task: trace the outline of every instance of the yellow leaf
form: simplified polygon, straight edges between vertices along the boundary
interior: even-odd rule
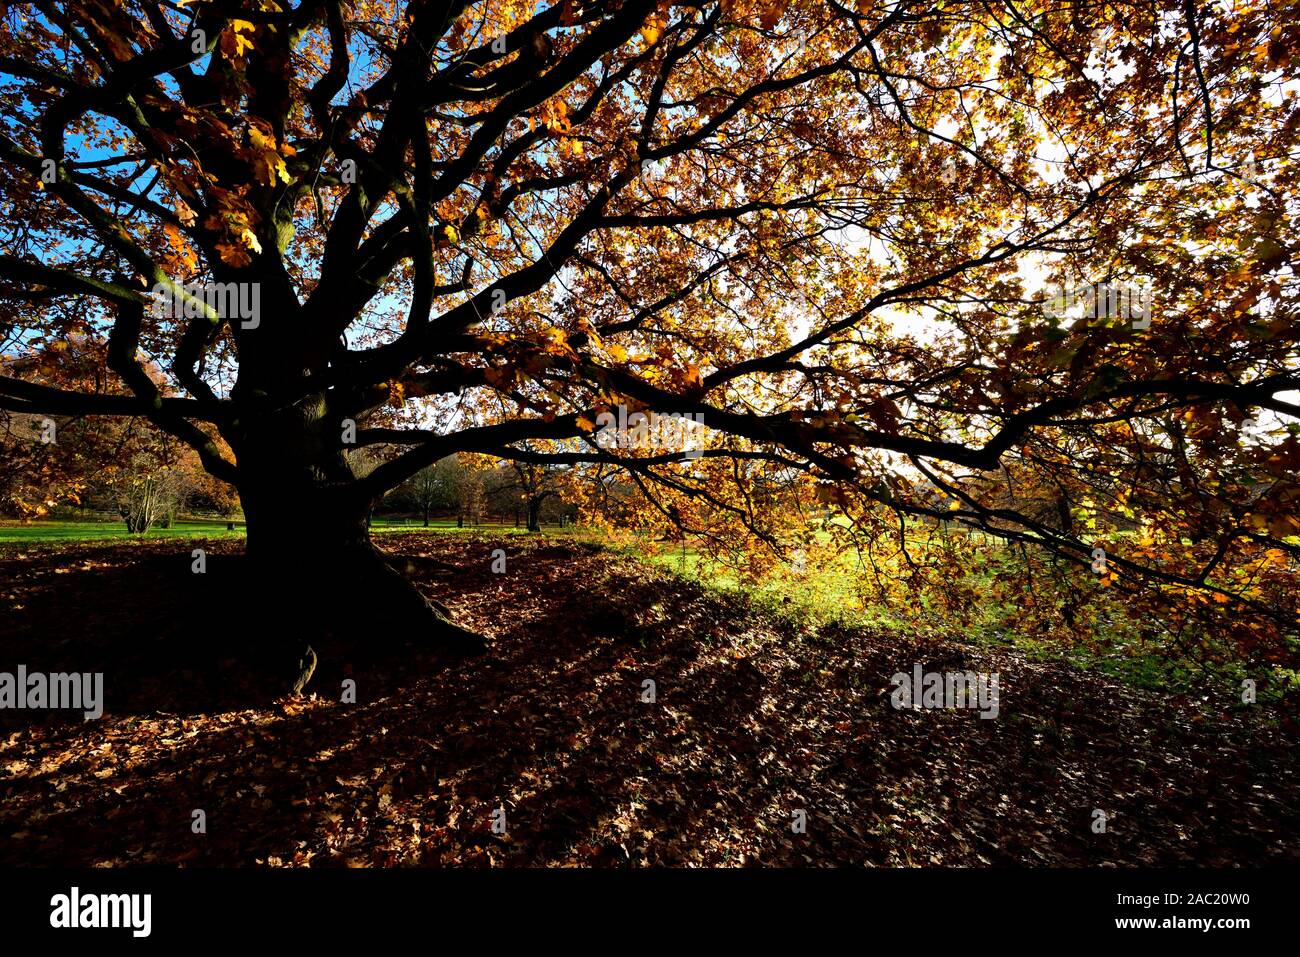
[[[257,253],[262,253],[262,248],[258,240],[255,235],[250,229],[244,228],[238,232],[238,236],[247,248]]]
[[[254,125],[249,131],[249,137],[250,141],[255,148],[265,151],[274,151],[276,145],[273,137],[267,135]]]
[[[268,185],[273,185],[277,179],[287,184],[291,181],[288,171],[283,159],[279,154],[272,152],[262,153],[259,159],[258,164],[263,175],[258,178]]]
[[[251,258],[243,248],[230,243],[219,243],[216,248],[223,262],[236,268],[245,267],[251,263]]]
[[[255,25],[248,21],[233,19],[230,28],[222,32],[220,39],[220,46],[222,51],[232,58],[241,58],[246,50],[252,49],[254,45],[252,39],[244,34],[250,34],[255,30]]]
[[[651,46],[657,41],[661,34],[664,24],[663,20],[656,16],[652,16],[641,29],[640,34],[647,46]]]
[[[179,228],[173,224],[167,223],[163,228],[165,236],[183,268],[188,271],[194,268],[198,261],[197,256],[186,241]]]
[[[243,33],[247,33],[251,34],[255,28],[253,23],[238,19],[232,20],[232,26],[235,32],[235,42],[236,46],[235,55],[240,57],[247,50],[252,49],[254,45],[252,40],[242,35]]]

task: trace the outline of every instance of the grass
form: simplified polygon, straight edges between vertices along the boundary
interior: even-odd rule
[[[1066,662],[1081,670],[1097,673],[1131,686],[1170,693],[1188,693],[1210,685],[1239,684],[1248,670],[1208,636],[1206,646],[1226,653],[1201,661],[1171,649],[1158,639],[1143,638],[1143,622],[1131,620],[1118,600],[1106,597],[1098,619],[1086,623],[1087,635],[1073,642],[1028,633],[1015,627],[1017,608],[991,597],[995,577],[1017,561],[1016,555],[990,540],[981,561],[968,566],[959,584],[985,596],[968,620],[958,625],[927,596],[916,596],[912,605],[891,607],[882,602],[862,603],[853,582],[861,570],[855,557],[845,552],[832,567],[810,568],[800,577],[782,568],[757,583],[744,582],[734,571],[712,563],[690,547],[649,553],[633,544],[618,549],[629,557],[650,562],[674,575],[719,592],[741,592],[757,606],[800,627],[815,630],[832,623],[902,633],[937,635],[955,643],[1011,648],[1038,662]],[[1280,671],[1274,675],[1272,698],[1285,686],[1300,685],[1300,676]],[[908,544],[918,551],[926,548],[926,539],[920,536]]]
[[[745,581],[734,571],[712,563],[694,549],[677,547],[657,550],[637,541],[610,546],[616,553],[660,567],[671,574],[719,592],[743,593],[751,603],[799,628],[813,632],[830,623],[900,632],[934,632],[945,618],[922,597],[912,606],[891,608],[880,602],[863,605],[853,584],[858,571],[856,560],[846,552],[833,567],[810,568],[802,577],[782,568],[756,582]],[[959,628],[943,627],[944,637],[958,642],[1014,648],[1031,658],[1044,661],[1067,661],[1080,669],[1095,671],[1140,688],[1189,690],[1210,677],[1202,666],[1138,638],[1135,623],[1113,614],[1083,642],[1067,645],[1008,628],[1016,610],[991,599],[981,602],[976,618]],[[229,531],[225,520],[191,519],[176,520],[169,528],[155,528],[143,535],[131,535],[121,521],[44,520],[28,524],[0,523],[0,543],[20,546],[47,543],[135,541],[196,538],[242,538],[246,532],[241,522]],[[375,518],[371,531],[386,535],[426,532],[499,536],[530,535],[524,528],[493,524],[458,526],[454,520],[434,519],[426,528],[420,519]],[[998,550],[990,550],[985,561],[967,571],[968,584],[987,594],[1000,565],[1014,559]],[[546,526],[545,537],[596,539],[591,530],[575,527]],[[1234,676],[1241,670],[1238,666],[1227,666]]]
[[[130,533],[122,521],[100,520],[47,519],[27,523],[8,521],[0,522],[0,543],[33,543],[50,542],[140,540],[184,538],[242,538],[246,534],[243,521],[236,521],[234,530],[227,529],[227,520],[203,518],[183,518],[174,521],[169,528],[155,527],[143,534]],[[526,530],[508,525],[487,524],[459,527],[454,520],[434,519],[426,529],[420,519],[398,519],[379,517],[373,521],[372,531],[390,533],[431,531],[468,533],[485,532],[496,534],[527,534]],[[570,529],[547,526],[546,535],[571,533]]]
[[[228,531],[226,521],[206,520],[177,520],[168,528],[155,527],[143,535],[132,535],[122,522],[55,520],[46,520],[29,524],[0,524],[0,542],[23,543],[114,540],[118,539],[135,540],[167,538],[241,538],[245,532],[238,524],[235,531]]]

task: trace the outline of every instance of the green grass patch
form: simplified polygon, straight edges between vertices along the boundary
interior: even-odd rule
[[[46,520],[27,524],[0,524],[0,543],[32,543],[49,542],[164,539],[177,538],[242,538],[244,534],[243,526],[237,523],[234,531],[228,530],[226,521],[182,520],[173,522],[168,528],[156,526],[143,534],[130,533],[123,522],[55,520]]]

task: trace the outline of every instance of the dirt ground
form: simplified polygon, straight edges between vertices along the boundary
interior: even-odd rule
[[[189,542],[5,550],[0,560],[0,670],[104,672],[105,712],[101,718],[0,710],[0,861],[7,865],[531,866],[942,865],[1255,865],[1300,859],[1296,742],[1245,706],[1164,697],[1014,654],[835,628],[815,633],[767,617],[738,598],[720,596],[594,548],[542,540],[411,534],[383,538],[383,546],[410,560],[416,583],[493,642],[488,656],[444,661],[411,634],[402,653],[369,654],[366,634],[309,635],[322,660],[304,698],[279,697],[249,660],[263,636],[221,571],[238,563],[239,542],[211,542],[212,575],[190,575]],[[891,675],[920,663],[924,669],[998,673],[1001,712],[990,721],[971,710],[899,710],[890,705]],[[495,547],[508,552],[506,573],[490,570]],[[347,681],[355,683],[356,703],[342,701]],[[319,603],[345,602],[347,595],[321,594]],[[374,612],[374,635],[386,628],[382,611]],[[201,810],[207,833],[194,833]]]

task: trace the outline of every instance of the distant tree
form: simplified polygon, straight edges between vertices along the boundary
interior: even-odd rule
[[[424,527],[429,527],[431,512],[436,509],[455,508],[460,502],[460,489],[463,479],[464,469],[453,455],[420,471],[398,489],[398,497],[412,505],[416,511],[422,514]]]
[[[189,501],[228,515],[238,509],[238,497],[233,487],[207,473],[193,449],[143,418],[127,416],[44,415],[0,409],[0,511],[23,518],[42,517],[58,506],[75,505],[97,507],[119,513],[132,531],[144,531],[158,523],[168,523],[178,509]],[[0,364],[7,371],[27,373],[45,381],[55,381],[50,374],[56,357],[64,384],[70,379],[96,392],[111,388],[113,380],[106,362],[106,344],[92,336],[78,335],[59,342],[60,349],[49,349],[52,359],[34,358]]]
[[[120,471],[110,486],[118,512],[131,533],[143,534],[155,526],[170,527],[177,511],[184,505],[189,490],[183,475],[177,471],[128,468]]]
[[[508,507],[515,511],[522,511],[525,518],[525,526],[529,532],[541,532],[542,506],[550,499],[560,498],[562,494],[562,485],[570,475],[570,470],[560,465],[513,460],[505,463],[492,474],[489,495],[503,507]]]
[[[459,473],[456,489],[456,502],[459,513],[458,523],[466,522],[475,526],[481,523],[486,504],[485,474],[481,469],[468,468]]]

